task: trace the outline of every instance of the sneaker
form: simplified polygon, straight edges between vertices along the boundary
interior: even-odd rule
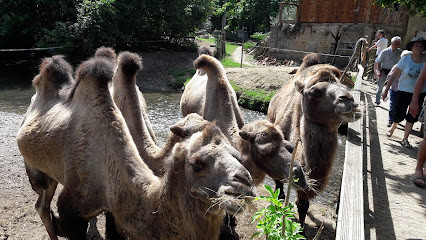
[[[403,139],[401,142],[402,145],[406,148],[412,148],[411,144],[408,142],[408,139]]]
[[[392,122],[388,122],[387,127],[391,127],[392,126]]]

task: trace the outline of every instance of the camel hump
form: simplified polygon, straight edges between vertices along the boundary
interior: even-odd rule
[[[54,55],[56,56],[45,58],[43,59],[40,65],[40,73],[48,80],[43,84],[51,84],[56,89],[60,89],[63,85],[72,83],[72,77],[73,69],[71,65],[66,61],[62,55]],[[32,83],[36,86],[41,84],[41,77],[35,77]]]
[[[303,59],[303,61],[299,69],[299,71],[303,70],[304,69],[314,65],[321,64],[320,57],[318,54],[314,53],[309,53],[311,54],[307,54]]]
[[[200,68],[207,72],[207,74],[211,73],[216,74],[220,74],[222,67],[221,63],[214,57],[203,54],[202,54],[195,60],[193,64],[195,69],[200,69]]]
[[[112,79],[114,71],[114,63],[105,58],[98,58],[94,57],[80,64],[76,71],[76,80],[70,90],[67,99],[71,100],[73,97],[77,88],[82,80],[87,79],[95,79],[102,85],[107,85]]]
[[[114,67],[113,64],[106,59],[102,58],[92,58],[82,63],[77,69],[76,73],[76,77],[80,82],[82,79],[93,78],[97,79],[99,82],[106,83],[110,82],[112,79]]]
[[[115,50],[113,48],[107,47],[102,46],[97,49],[95,53],[95,57],[103,57],[108,59],[112,61],[115,61],[117,56],[116,55]]]
[[[142,67],[142,59],[138,54],[129,52],[126,51],[119,54],[118,59],[118,63],[124,74],[129,75],[135,75]]]
[[[213,56],[213,52],[207,47],[205,46],[203,46],[198,49],[198,54],[200,55],[204,54],[206,55]]]

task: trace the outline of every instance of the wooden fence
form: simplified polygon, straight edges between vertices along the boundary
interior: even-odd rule
[[[363,151],[362,147],[363,135],[363,123],[362,118],[357,121],[348,124],[348,130],[345,154],[345,158],[341,189],[337,224],[336,231],[336,240],[345,240],[349,239],[354,240],[364,240],[365,237],[364,232],[363,185]],[[361,93],[362,77],[365,69],[359,64],[358,67],[359,71],[357,77],[354,89],[352,94],[356,102],[360,103]]]

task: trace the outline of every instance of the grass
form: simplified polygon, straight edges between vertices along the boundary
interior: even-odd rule
[[[236,93],[236,94],[238,98],[238,104],[243,107],[249,109],[262,112],[266,114],[268,109],[269,104],[273,96],[275,95],[276,91],[266,91],[258,89],[245,89],[240,87],[233,82],[231,80],[230,83]]]
[[[171,88],[175,89],[179,89],[187,83],[192,77],[195,73],[195,69],[191,69],[183,67],[173,67],[168,73],[173,76],[174,80],[173,82],[169,84]]]
[[[202,41],[215,43],[215,39],[210,37],[211,38],[204,38],[196,37],[196,39]]]

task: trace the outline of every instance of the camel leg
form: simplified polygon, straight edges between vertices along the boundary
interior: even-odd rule
[[[274,180],[275,182],[275,190],[280,189],[279,199],[283,199],[284,201],[285,197],[284,184],[279,180]]]
[[[59,197],[57,205],[58,205],[59,218],[57,222],[55,230],[60,230],[56,232],[60,232],[71,240],[86,239],[86,234],[88,225],[88,221],[84,217],[80,216],[78,209],[74,205],[75,202],[72,194],[64,188]]]
[[[55,191],[57,186],[57,182],[52,182],[47,189],[43,190],[39,197],[35,207],[41,218],[43,223],[44,224],[49,235],[52,240],[57,239],[58,239],[56,234],[50,214],[51,208],[50,209],[50,204],[55,193]]]
[[[222,224],[220,230],[219,240],[236,240],[240,239],[238,234],[235,230],[235,228],[237,224],[237,220],[234,215],[232,215],[226,214],[224,218],[223,219]]]
[[[299,222],[304,229],[305,223],[305,221],[308,209],[309,209],[309,201],[308,199],[304,199],[298,198],[297,202],[296,203],[298,209],[299,217]]]
[[[49,235],[50,239],[54,240],[58,239],[57,235],[54,229],[53,223],[50,214],[50,204],[55,193],[56,188],[58,183],[54,180],[42,172],[26,164],[26,171],[30,181],[30,183],[34,191],[38,193],[39,196],[34,208],[36,209]]]
[[[109,212],[105,212],[106,222],[106,239],[123,240],[125,239],[118,233],[113,215]]]

